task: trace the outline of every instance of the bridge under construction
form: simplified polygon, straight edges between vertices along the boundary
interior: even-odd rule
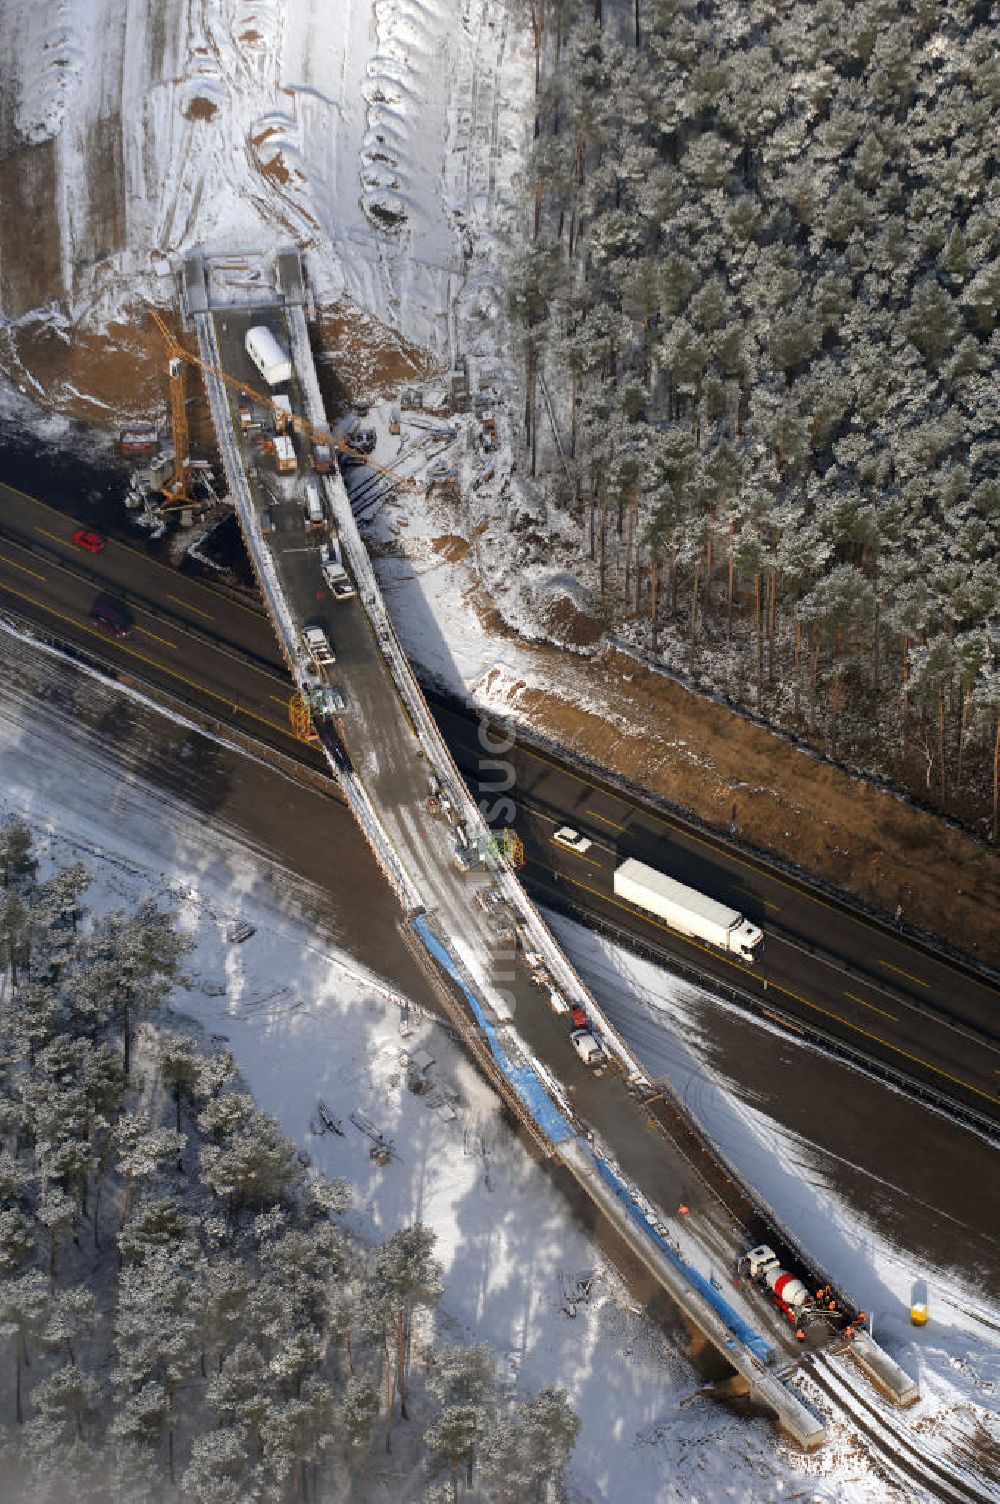
[[[860,1329],[862,1314],[697,1128],[667,1084],[651,1082],[556,942],[516,876],[516,847],[490,830],[451,759],[396,636],[334,456],[352,445],[324,411],[309,339],[308,296],[296,254],[261,269],[259,299],[238,306],[213,291],[211,258],[191,255],[181,274],[183,320],[197,337],[198,356],[177,352],[201,371],[232,501],[283,657],[296,684],[299,730],[317,740],[400,905],[400,924],[454,1027],[540,1153],[568,1172],[622,1241],[786,1433],[807,1449],[823,1443],[826,1423],[794,1384],[799,1365],[836,1363],[849,1353],[882,1390],[903,1405],[918,1397],[914,1383]],[[573,1051],[568,1020],[582,1017],[600,1049],[598,1069]],[[773,1254],[772,1279],[747,1263],[747,1253],[764,1246]],[[183,489],[187,456],[175,454],[174,485]],[[259,353],[272,347],[287,356],[287,371]],[[386,473],[385,485],[406,485],[408,477]],[[265,330],[271,343],[249,337],[251,330]]]

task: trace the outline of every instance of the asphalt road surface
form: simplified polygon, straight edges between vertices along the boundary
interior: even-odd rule
[[[501,755],[511,769],[516,828],[524,839],[528,861],[522,876],[535,896],[593,919],[653,955],[738,989],[756,1005],[916,1082],[919,1086],[987,1119],[1000,1122],[1000,990],[969,970],[750,857],[736,846],[713,837],[522,740]],[[16,490],[0,485],[0,601],[106,662],[319,767],[322,761],[293,737],[287,715],[289,685],[268,620],[252,602],[182,575],[130,543],[111,538],[102,553],[90,554],[71,542],[76,520]],[[762,961],[754,967],[673,932],[659,920],[614,897],[613,867],[632,855],[740,909],[766,931]],[[474,788],[482,777],[487,807],[496,801],[495,747],[505,739],[498,729],[484,739],[478,719],[438,705],[435,710],[457,761]],[[348,604],[326,609],[335,636],[356,664],[369,649],[363,615]],[[99,594],[124,601],[135,622],[127,640],[110,637],[89,620],[90,607]],[[302,590],[315,590],[313,549],[306,550],[298,517],[286,545],[285,568],[301,560]],[[592,847],[580,856],[553,843],[554,828],[567,821],[590,838]]]

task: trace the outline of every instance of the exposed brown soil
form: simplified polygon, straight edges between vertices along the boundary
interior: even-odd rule
[[[995,918],[1000,909],[1000,859],[995,849],[825,763],[611,648],[584,662],[575,654],[540,645],[533,649],[544,688],[522,685],[508,700],[512,713],[554,741],[643,786],[723,830],[735,816],[738,834],[892,914],[899,903],[908,923],[946,936],[990,964],[1000,964]],[[0,373],[56,410],[113,427],[128,419],[163,417],[166,404],[165,356],[158,333],[139,313],[134,324],[115,324],[104,335],[77,330],[68,338],[42,322],[6,329],[0,335]],[[346,301],[322,312],[315,333],[321,387],[331,416],[347,403],[429,379],[435,369],[431,358]],[[41,304],[62,291],[49,286],[59,263],[19,256],[14,260],[21,283],[2,283],[7,311]],[[574,647],[588,646],[599,638],[599,625],[568,601],[555,603],[547,630]],[[209,454],[213,443],[197,377],[188,373],[193,452]],[[484,588],[468,596],[488,629],[513,638]],[[445,534],[433,544],[442,556],[457,562],[470,548],[459,534]],[[42,188],[47,158],[39,147],[21,180]],[[0,164],[0,202],[12,171],[13,157]],[[0,278],[10,278],[10,261],[0,255]]]
[[[31,394],[54,411],[113,427],[125,419],[155,418],[163,413],[166,403],[165,356],[159,334],[151,323],[144,320],[137,324],[111,324],[105,334],[78,329],[62,332],[47,322],[27,323],[6,329],[0,343],[0,369],[11,382],[28,387]]]
[[[101,164],[100,169],[87,177],[86,218],[74,248],[74,284],[78,280],[83,269],[95,263],[106,260],[124,248],[126,236],[126,203],[121,120],[116,111],[95,121],[88,131],[87,157],[91,162]]]
[[[138,420],[157,422],[167,440],[168,393],[166,372],[167,356],[162,339],[150,318],[138,312],[134,323],[113,323],[104,333],[75,329],[70,337],[47,323],[28,323],[0,331],[0,376],[29,389],[30,394],[51,410],[116,430],[122,423]],[[186,371],[187,410],[193,455],[210,459],[215,453],[215,438],[200,376],[190,366]],[[168,310],[164,315],[182,345],[193,350],[193,341],[182,333],[175,317]]]
[[[599,640],[605,629],[605,623],[583,611],[567,596],[561,596],[546,607],[541,624],[549,635],[557,642],[568,646],[591,647]]]
[[[0,301],[5,316],[15,319],[33,309],[60,299],[64,292],[61,257],[62,240],[57,202],[58,179],[56,141],[48,140],[33,146],[21,147],[0,159]]]
[[[431,545],[435,551],[450,562],[457,562],[464,558],[469,551],[471,546],[467,540],[456,534],[448,534],[433,539]]]
[[[197,96],[190,101],[184,112],[185,118],[193,120],[210,121],[218,114],[219,107],[215,102],[202,96]]]
[[[258,158],[258,167],[261,172],[283,185],[288,183],[292,175],[285,163],[282,155],[279,150],[269,161],[263,161]]]
[[[398,391],[403,385],[427,381],[434,373],[435,365],[426,352],[407,343],[394,331],[346,299],[336,305],[320,311],[312,332],[321,389],[331,415],[361,399]]]
[[[512,712],[545,737],[644,787],[724,830],[734,817],[740,837],[822,877],[890,915],[900,904],[907,923],[940,935],[991,965],[1000,965],[996,920],[1000,907],[1000,855],[987,844],[814,757],[733,712],[640,665],[626,655],[609,648],[584,664],[554,648],[536,651],[548,689],[524,684],[507,696]]]

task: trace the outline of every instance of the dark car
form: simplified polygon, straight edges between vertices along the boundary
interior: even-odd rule
[[[377,433],[373,428],[367,427],[355,428],[347,437],[348,444],[355,450],[363,454],[371,454],[375,449],[377,442]]]
[[[127,608],[120,603],[106,598],[98,598],[92,605],[89,615],[91,623],[114,637],[124,638],[130,635],[133,623],[133,619]]]
[[[97,533],[91,530],[80,528],[72,532],[72,540],[78,547],[93,553],[98,553],[104,550],[107,540]]]

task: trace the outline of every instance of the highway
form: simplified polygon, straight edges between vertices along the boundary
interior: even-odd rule
[[[522,877],[535,897],[595,920],[648,953],[736,989],[755,1005],[883,1067],[993,1122],[1000,1122],[1000,991],[983,978],[839,904],[712,835],[521,738],[501,758],[511,764],[516,820],[529,860]],[[292,736],[287,717],[288,682],[268,619],[253,603],[159,563],[134,544],[112,539],[100,554],[84,553],[70,538],[78,521],[19,491],[0,485],[0,603],[129,674],[320,768],[322,759]],[[764,960],[756,969],[672,933],[661,922],[622,903],[612,894],[612,869],[631,854],[739,908],[765,930]],[[497,800],[496,772],[487,765],[507,738],[494,726],[484,746],[478,718],[437,703],[435,712],[457,761],[473,787],[482,776],[487,807]],[[377,679],[357,679],[357,665],[369,647],[362,615],[340,603],[331,622],[354,666],[355,693],[377,694]],[[124,600],[136,619],[132,637],[120,642],[89,623],[89,608],[99,592]],[[315,567],[297,516],[283,543],[286,567],[295,573],[302,591],[316,593]],[[594,841],[582,858],[553,844],[552,831],[567,820]],[[359,766],[378,755],[357,748]],[[406,754],[400,747],[386,764]]]
[[[987,1117],[1000,1118],[1000,991],[976,973],[843,906],[724,842],[521,739],[496,758],[510,763],[514,779],[509,794],[517,806],[516,827],[526,846],[528,888],[555,906],[600,919],[609,931],[638,943],[648,953],[713,978],[852,1051],[862,1054]],[[655,916],[646,914],[613,895],[613,869],[631,855],[739,909],[766,932],[762,960],[754,967],[701,942],[679,936]],[[505,729],[437,704],[436,713],[461,770],[488,805],[498,799],[496,772],[489,768],[484,745],[504,746]],[[581,855],[554,843],[553,830],[568,821],[593,842]]]
[[[368,610],[357,595],[338,600],[323,578],[321,548],[328,534],[330,512],[319,507],[320,483],[310,473],[310,446],[296,435],[296,465],[278,469],[273,445],[262,451],[255,439],[253,411],[242,421],[232,393],[213,372],[252,384],[254,377],[243,342],[257,309],[197,315],[199,347],[210,364],[206,383],[232,492],[279,639],[303,682],[337,690],[344,697],[332,720],[319,728],[332,760],[347,770],[342,785],[407,914],[414,914],[414,952],[427,967],[441,966],[442,1003],[546,1155],[551,1153],[628,1243],[640,1205],[625,1213],[621,1196],[636,1196],[663,1222],[663,1250],[643,1234],[640,1255],[722,1355],[749,1366],[752,1354],[771,1352],[794,1360],[835,1340],[851,1317],[846,1298],[800,1323],[743,1285],[727,1297],[743,1314],[722,1320],[704,1274],[678,1275],[676,1241],[693,1239],[688,1257],[734,1270],[742,1249],[767,1240],[786,1260],[801,1260],[757,1203],[726,1171],[665,1090],[631,1079],[612,1056],[601,1056],[601,1069],[585,1065],[572,1046],[566,1004],[557,1012],[529,963],[526,936],[549,950],[548,963],[580,1000],[587,995],[565,960],[520,899],[502,888],[489,862],[475,856],[464,819],[450,820],[431,794],[450,783],[452,810],[461,809],[454,775],[420,728],[426,715],[370,584],[364,584],[365,558],[354,559],[359,589],[372,590]],[[783,1423],[811,1437],[817,1420],[763,1370],[760,1354],[752,1357]],[[293,412],[301,413],[309,350],[296,354],[297,378],[288,381]],[[321,622],[325,638],[306,671],[305,627]],[[325,501],[343,531],[348,499],[332,485]],[[280,343],[299,338],[275,313]]]

